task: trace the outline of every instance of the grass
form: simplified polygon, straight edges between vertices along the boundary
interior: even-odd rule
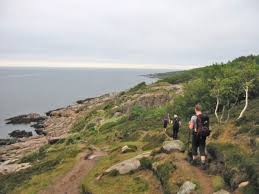
[[[225,185],[224,180],[221,176],[215,176],[213,177],[212,178],[212,184],[214,191],[217,191],[224,188]]]
[[[171,174],[175,169],[176,168],[174,164],[171,161],[167,161],[163,163],[158,166],[157,167],[157,171],[156,169],[155,174],[160,181],[164,192],[164,194],[169,194],[171,193],[171,189],[172,189],[170,184],[169,183],[169,179]]]
[[[22,161],[29,161],[33,162],[33,167],[29,168],[10,175],[0,176],[0,182],[1,194],[14,193],[14,194],[21,193],[27,194],[28,193],[35,193],[50,184],[52,180],[59,175],[69,170],[73,166],[73,162],[75,162],[75,157],[79,151],[79,149],[77,145],[67,147],[61,144],[57,144],[52,147],[52,149],[47,149],[46,147],[46,152],[39,151],[38,153],[36,152],[22,159]],[[36,160],[40,158],[40,160]]]
[[[85,178],[82,183],[83,184],[87,187],[90,192],[95,193],[101,194],[108,193],[118,193],[122,194],[131,193],[153,193],[149,191],[151,187],[149,185],[150,183],[141,176],[143,172],[139,172],[131,174],[116,176],[105,176],[100,179],[102,180],[96,180],[96,177],[103,173],[104,170],[108,168],[114,164],[119,162],[133,157],[137,155],[139,153],[132,153],[134,152],[124,154],[120,154],[117,152],[112,152],[108,156],[104,157],[98,161],[96,167],[90,171],[90,172]]]

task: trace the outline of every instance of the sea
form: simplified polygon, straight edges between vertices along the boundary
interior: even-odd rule
[[[149,84],[157,80],[144,75],[148,74],[165,72],[169,70],[147,69],[106,69],[84,68],[54,68],[4,67],[0,67],[0,138],[7,138],[9,133],[14,130],[20,129],[18,130],[34,131],[29,125],[10,125],[5,124],[5,119],[15,116],[34,112],[42,114],[50,110],[67,106],[74,103],[78,100],[102,95],[107,93],[123,91],[132,87],[139,83],[144,81]]]

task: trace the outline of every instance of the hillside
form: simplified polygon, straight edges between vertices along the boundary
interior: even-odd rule
[[[5,161],[4,168],[10,168],[15,165],[18,169],[0,175],[0,194],[11,193],[72,193],[113,194],[143,193],[154,194],[185,193],[182,188],[189,188],[190,192],[207,194],[219,191],[223,189],[232,193],[254,194],[259,193],[259,92],[259,81],[258,77],[259,67],[259,56],[249,56],[239,58],[225,64],[218,64],[193,70],[162,74],[157,74],[161,79],[156,83],[149,85],[142,83],[126,91],[118,93],[80,101],[76,104],[58,110],[50,111],[44,127],[48,134],[30,138],[23,142],[19,142],[0,149],[1,156]],[[193,106],[198,102],[210,115],[212,133],[209,138],[207,147],[209,167],[204,171],[187,163],[187,159],[189,131],[186,126],[193,112]],[[168,136],[171,132],[170,128],[166,134],[162,128],[162,119],[167,113],[180,115],[183,125],[179,134],[179,141],[173,140]],[[242,116],[238,119],[246,103],[245,95],[248,95],[248,105]],[[54,138],[58,140],[50,143]]]

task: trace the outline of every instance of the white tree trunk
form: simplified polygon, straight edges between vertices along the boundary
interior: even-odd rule
[[[236,119],[238,120],[243,117],[244,113],[246,110],[248,106],[248,94],[249,88],[247,85],[245,88],[245,105],[238,118]]]
[[[214,112],[218,122],[219,122],[219,119],[217,111],[218,111],[219,103],[219,97],[217,95],[217,104],[216,102],[215,112]]]
[[[222,111],[222,113],[220,119],[220,123],[221,123],[224,116],[225,110],[225,106],[224,104]]]

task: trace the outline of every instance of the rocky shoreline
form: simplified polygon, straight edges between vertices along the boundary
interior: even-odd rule
[[[25,115],[21,115],[10,118],[6,120],[7,124],[30,124],[34,128],[37,135],[28,134],[28,132],[24,131],[14,131],[11,133],[13,138],[0,139],[0,174],[6,174],[18,171],[30,166],[26,164],[23,165],[18,162],[21,158],[32,151],[37,150],[44,145],[48,144],[52,144],[56,142],[60,139],[64,139],[68,134],[68,132],[76,120],[77,117],[79,117],[88,111],[90,111],[97,106],[107,102],[113,99],[117,95],[114,93],[110,94],[106,94],[98,97],[81,100],[76,103],[63,108],[47,111],[46,116],[35,113],[30,113]]]

